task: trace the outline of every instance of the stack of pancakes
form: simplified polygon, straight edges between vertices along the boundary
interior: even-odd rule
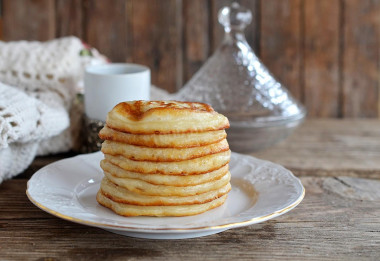
[[[208,105],[200,103],[169,101],[134,101],[120,103],[111,110],[108,114],[105,127],[99,133],[100,138],[104,140],[101,148],[106,158],[101,161],[101,167],[104,171],[104,176],[97,197],[97,201],[104,206],[123,216],[183,216],[198,214],[219,206],[224,203],[231,188],[228,164],[230,160],[230,152],[224,129],[229,127],[229,123],[226,117],[216,112]]]

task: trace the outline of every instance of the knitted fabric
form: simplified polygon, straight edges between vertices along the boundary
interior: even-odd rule
[[[95,50],[91,50],[95,55],[82,57],[78,54],[85,48],[80,39],[73,37],[67,37],[46,42],[0,42],[0,182],[21,172],[28,167],[35,156],[67,151],[73,146],[73,128],[79,129],[77,125],[70,125],[70,112],[73,108],[73,102],[77,94],[81,92],[83,73],[85,66],[92,64],[105,63],[106,59],[98,54]]]

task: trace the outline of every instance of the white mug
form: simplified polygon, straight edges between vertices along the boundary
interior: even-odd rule
[[[150,71],[148,67],[136,64],[120,63],[116,63],[112,64],[108,64],[91,66],[86,68],[84,81],[85,93],[84,97],[85,111],[86,116],[90,119],[99,120],[105,122],[107,114],[114,106],[123,101],[142,100],[149,100],[150,88]]]

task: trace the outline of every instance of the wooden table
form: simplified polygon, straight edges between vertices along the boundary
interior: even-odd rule
[[[0,260],[68,260],[97,259],[130,260],[144,259],[167,260],[249,260],[256,259],[277,260],[281,259],[300,260],[380,260],[380,120],[309,120],[289,139],[273,148],[252,155],[285,165],[300,177],[306,189],[305,199],[296,209],[282,216],[264,223],[226,231],[222,233],[202,238],[179,240],[154,240],[130,238],[114,234],[98,229],[76,224],[59,219],[40,210],[30,203],[25,194],[27,177],[41,166],[68,155],[40,158],[36,159],[31,167],[19,178],[6,181],[0,185]]]

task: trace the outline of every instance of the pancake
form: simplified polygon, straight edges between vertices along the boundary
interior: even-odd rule
[[[119,155],[120,156],[113,156],[105,153],[105,159],[113,164],[118,166],[128,171],[137,172],[147,174],[154,174],[177,175],[191,175],[207,173],[216,170],[229,163],[231,151],[229,150],[227,151],[202,157],[194,159],[181,161],[177,162],[159,162],[137,161],[131,160]]]
[[[185,205],[171,206],[142,206],[115,202],[104,195],[101,190],[99,190],[96,198],[98,203],[112,210],[116,213],[123,216],[186,216],[199,214],[222,205],[225,201],[228,195],[224,195],[212,201],[206,203],[200,204]]]
[[[103,142],[101,150],[104,154],[113,155],[120,155],[126,158],[136,161],[166,162],[181,161],[193,159],[217,153],[223,152],[229,150],[228,142],[225,139],[219,142],[204,146],[189,148],[151,148],[120,143],[121,142],[107,141]]]
[[[201,103],[197,103],[173,101],[132,101],[119,103],[107,114],[106,124],[111,128],[123,132],[135,134],[166,134],[181,133],[204,132],[224,129],[229,127],[228,119],[224,116],[214,111],[211,106]]]
[[[105,127],[99,132],[99,137],[104,140],[101,150],[105,157],[100,163],[104,175],[96,199],[102,205],[123,216],[186,216],[199,214],[219,206],[224,203],[231,188],[231,176],[228,165],[231,154],[224,129],[229,127],[228,118],[216,112],[208,104],[173,101],[131,101],[119,103],[108,113]]]
[[[189,175],[185,176],[177,175],[148,174],[145,174],[127,171],[117,166],[106,160],[102,160],[100,164],[101,167],[104,171],[109,173],[116,177],[121,178],[139,179],[155,185],[183,186],[188,186],[200,184],[212,181],[220,178],[225,175],[228,171],[228,164],[214,171],[208,173],[196,175]]]
[[[155,134],[139,135],[121,132],[110,128],[106,125],[99,133],[99,137],[104,140],[116,141],[127,144],[141,146],[156,148],[187,148],[194,147],[203,146],[215,143],[225,139],[227,135],[225,130],[220,130],[197,133],[174,134],[160,135]]]
[[[202,194],[191,196],[172,196],[168,197],[162,196],[147,196],[132,192],[113,183],[106,178],[104,178],[101,183],[102,194],[115,202],[129,204],[146,206],[150,206],[183,205],[200,204],[204,203],[209,202],[222,196],[228,193],[231,189],[230,183],[228,183],[224,186],[216,190],[206,192]]]
[[[128,190],[142,195],[157,196],[190,196],[202,194],[209,191],[216,190],[224,186],[229,183],[231,176],[230,171],[220,178],[209,182],[191,186],[178,186],[156,185],[137,179],[119,178],[114,176],[108,172],[104,172],[105,177],[109,179],[111,182]]]

